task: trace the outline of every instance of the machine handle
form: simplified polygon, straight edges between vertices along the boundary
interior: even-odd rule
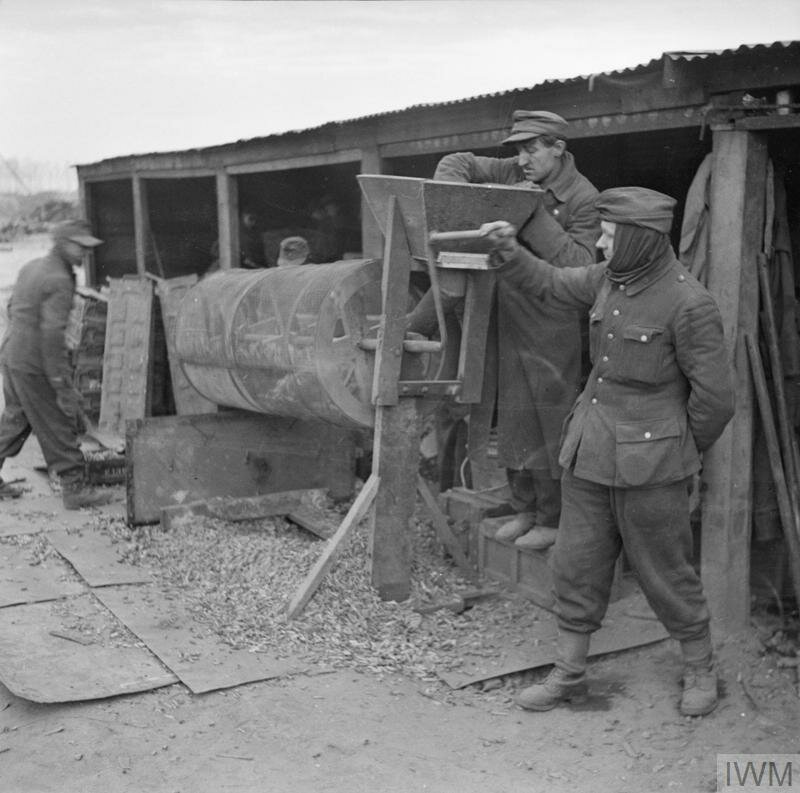
[[[471,230],[438,232],[431,232],[429,235],[429,242],[434,243],[450,241],[467,240],[473,240],[482,238],[484,236],[479,228]]]
[[[442,345],[441,341],[418,339],[405,339],[403,342],[403,350],[410,353],[433,353],[441,351]],[[357,346],[362,350],[371,351],[377,350],[377,338],[364,338],[359,341]]]

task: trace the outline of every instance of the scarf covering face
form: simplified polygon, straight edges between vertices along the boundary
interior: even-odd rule
[[[667,262],[671,262],[674,257],[668,235],[654,229],[619,223],[616,228],[613,254],[608,263],[607,275],[612,282],[630,284],[645,274]]]

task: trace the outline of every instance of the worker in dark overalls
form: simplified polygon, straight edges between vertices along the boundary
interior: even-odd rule
[[[568,269],[552,268],[519,245],[514,228],[504,221],[483,227],[494,245],[499,279],[509,288],[537,298],[548,297],[564,305],[590,307],[590,349],[593,366],[585,388],[574,405],[564,428],[559,458],[563,471],[561,517],[552,560],[558,632],[558,660],[545,682],[523,689],[516,701],[526,709],[545,710],[585,694],[585,669],[591,634],[600,627],[608,605],[616,561],[623,549],[649,603],[671,636],[680,643],[684,662],[682,714],[695,716],[710,713],[718,702],[707,606],[702,584],[693,564],[689,500],[692,478],[701,468],[701,454],[717,440],[734,412],[734,391],[720,313],[712,295],[678,262],[669,240],[675,200],[653,190],[633,187],[605,190],[598,199],[602,233],[597,245],[607,261],[587,267]]]
[[[82,221],[66,221],[54,228],[52,249],[45,257],[28,262],[19,272],[8,307],[8,322],[0,354],[2,369],[4,407],[0,422],[0,469],[6,458],[17,455],[32,432],[36,436],[49,470],[61,478],[63,505],[68,509],[99,505],[110,501],[109,494],[96,492],[85,481],[85,461],[78,442],[79,429],[82,422],[81,397],[74,386],[65,335],[75,290],[75,275],[72,268],[81,266],[87,251],[103,242],[91,234],[88,224]],[[0,498],[19,497],[22,490],[0,480]]]
[[[561,426],[579,389],[581,370],[581,321],[586,319],[578,310],[554,305],[551,301],[522,294],[500,280],[497,292],[498,348],[495,355],[488,353],[487,361],[497,360],[497,424],[499,461],[506,469],[515,517],[500,527],[496,537],[532,549],[545,549],[554,543],[560,510],[560,472],[557,452]],[[544,190],[529,221],[519,231],[519,240],[532,254],[557,267],[578,267],[596,262],[595,243],[599,234],[599,222],[594,203],[598,191],[576,168],[574,157],[566,148],[568,122],[560,116],[546,111],[516,110],[511,131],[502,143],[516,147],[517,157],[495,158],[461,152],[444,156],[439,163],[433,179],[446,181],[536,187]],[[430,335],[437,325],[430,291],[411,314],[408,330]],[[444,293],[443,303],[454,302]]]

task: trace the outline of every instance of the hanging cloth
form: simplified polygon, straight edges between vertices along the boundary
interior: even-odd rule
[[[712,167],[712,154],[707,154],[695,174],[686,196],[678,257],[681,262],[703,285],[707,285],[710,247],[710,226],[709,222],[710,200],[710,190]]]

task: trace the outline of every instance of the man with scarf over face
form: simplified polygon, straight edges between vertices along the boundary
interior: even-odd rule
[[[579,389],[581,369],[581,321],[586,315],[572,307],[556,306],[550,300],[521,294],[511,285],[500,280],[497,289],[497,414],[498,456],[507,473],[512,507],[517,514],[498,529],[497,538],[534,550],[547,548],[554,543],[561,502],[558,445],[560,428]],[[444,156],[436,167],[434,180],[509,185],[543,190],[529,221],[519,230],[519,240],[532,253],[556,267],[579,267],[596,262],[595,244],[600,226],[594,202],[598,194],[596,188],[578,171],[572,154],[566,149],[569,123],[555,112],[517,109],[512,116],[512,130],[502,143],[517,148],[517,157],[493,158],[462,151]],[[410,316],[408,330],[428,335],[437,327],[432,295],[428,292]],[[446,310],[451,306],[446,293],[441,296]]]
[[[582,697],[586,692],[585,672],[591,634],[599,628],[607,608],[616,560],[623,549],[654,612],[681,647],[685,665],[681,712],[685,715],[705,715],[717,705],[717,680],[713,665],[708,610],[700,579],[692,564],[692,539],[688,501],[691,478],[701,467],[700,455],[714,443],[733,414],[734,392],[725,349],[721,317],[712,296],[678,262],[669,241],[675,199],[645,188],[627,187],[602,191],[597,200],[602,233],[597,245],[607,261],[586,267],[560,270],[539,261],[517,243],[514,228],[502,221],[482,227],[494,246],[493,259],[500,265],[497,276],[527,295],[548,296],[569,306],[589,306],[591,373],[563,428],[559,460],[562,469],[562,510],[553,558],[555,609],[559,628],[558,660],[544,683],[521,690],[516,703],[530,710],[549,710],[562,701]]]

